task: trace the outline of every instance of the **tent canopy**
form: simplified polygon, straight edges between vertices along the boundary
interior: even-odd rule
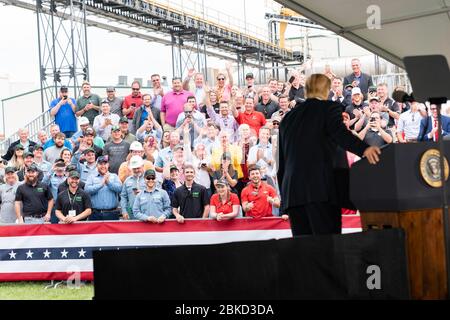
[[[418,55],[443,54],[450,62],[450,0],[341,0],[337,1],[331,0],[276,0],[281,4],[299,13],[341,36],[399,66],[404,68],[402,58],[406,56]],[[368,20],[372,26],[375,11],[369,10],[372,5],[378,6],[380,15],[380,29],[368,29]]]

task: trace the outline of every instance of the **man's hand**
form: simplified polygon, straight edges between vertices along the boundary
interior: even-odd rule
[[[181,224],[185,223],[184,222],[184,217],[180,215],[179,214],[176,218],[177,222]]]
[[[195,73],[196,72],[194,68],[190,69],[188,71],[188,77],[191,78],[192,78]]]
[[[362,113],[359,109],[355,109],[354,108],[353,113],[355,116],[355,117],[359,119],[360,117],[361,119]]]
[[[44,221],[47,222],[49,222],[51,218],[51,214],[49,213],[47,213],[44,217]]]
[[[122,218],[125,220],[129,220],[129,216],[128,212],[122,212]]]
[[[75,222],[76,221],[77,221],[74,217],[66,216],[64,220],[62,221],[66,224],[71,224]]]
[[[153,223],[157,223],[157,221],[156,217],[152,216],[148,217],[147,221]]]
[[[245,211],[248,211],[254,208],[254,203],[252,202],[248,202],[246,206],[246,208],[247,210]]]
[[[105,174],[104,177],[104,181],[103,181],[105,185],[109,182],[110,175],[109,172]]]
[[[363,108],[364,115],[367,117],[370,117],[371,113],[370,107],[366,106]]]
[[[160,224],[164,222],[166,218],[166,216],[165,215],[161,215],[157,220],[157,223]]]
[[[284,220],[287,221],[289,218],[289,216],[285,214],[284,214],[280,217]]]
[[[24,224],[24,219],[21,215],[21,217],[17,219],[17,223],[20,224]]]
[[[381,153],[381,149],[375,146],[371,146],[367,148],[366,148],[363,155],[367,158],[369,163],[371,164],[375,164],[379,162],[379,156]]]

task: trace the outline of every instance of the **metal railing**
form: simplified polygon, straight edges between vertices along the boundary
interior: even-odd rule
[[[410,93],[412,90],[411,84],[407,75],[407,73],[390,73],[386,74],[378,75],[373,75],[372,77],[374,84],[386,83],[388,86],[389,92],[393,92],[394,88],[399,86],[403,86],[406,92]]]

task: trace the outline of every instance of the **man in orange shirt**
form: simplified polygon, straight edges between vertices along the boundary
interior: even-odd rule
[[[249,176],[250,182],[248,186],[244,188],[241,194],[242,205],[245,216],[249,217],[258,218],[269,217],[273,216],[272,210],[272,206],[279,208],[280,206],[280,200],[274,188],[261,180],[261,175],[259,167],[255,166],[249,166]],[[285,220],[288,216],[283,216]]]
[[[252,97],[246,97],[244,107],[245,105],[245,112],[239,112],[233,105],[232,108],[233,115],[239,124],[244,124],[244,123],[249,125],[251,130],[254,131],[255,135],[258,136],[260,128],[266,124],[266,119],[263,113],[255,111],[255,105],[254,101]]]

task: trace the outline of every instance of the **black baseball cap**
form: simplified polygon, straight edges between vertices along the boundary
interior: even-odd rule
[[[5,170],[5,174],[10,173],[15,173],[16,171],[14,167],[6,167]]]
[[[92,148],[88,148],[84,150],[83,153],[85,155],[90,152],[96,153],[94,152],[96,151]]]
[[[38,143],[39,144],[37,144],[33,147],[33,151],[40,149],[44,150],[44,149],[43,145]]]
[[[170,173],[172,170],[176,170],[179,171],[178,167],[175,165],[171,165],[170,168]]]
[[[68,87],[66,86],[61,86],[60,89],[61,92],[67,92],[68,91]]]
[[[248,78],[254,79],[254,74],[252,73],[247,73],[245,77],[245,79],[249,79]]]
[[[126,123],[124,122],[128,123],[128,118],[124,116],[125,117],[121,117],[119,121],[119,123]]]
[[[97,159],[97,163],[108,163],[109,161],[109,160],[107,155],[103,156],[101,156]]]
[[[151,169],[149,169],[145,171],[144,176],[144,177],[151,176],[156,176],[156,174],[155,170]]]
[[[73,170],[69,172],[69,177],[72,178],[80,178],[80,174],[77,172],[79,171]]]
[[[66,172],[77,171],[77,169],[76,165],[71,164],[69,165],[65,168],[65,170]]]
[[[33,153],[28,151],[29,152],[25,152],[24,154],[24,158],[29,157],[29,156],[34,158],[34,154]]]
[[[32,163],[34,164],[32,164],[28,167],[27,171],[39,171],[39,169],[36,164]]]

